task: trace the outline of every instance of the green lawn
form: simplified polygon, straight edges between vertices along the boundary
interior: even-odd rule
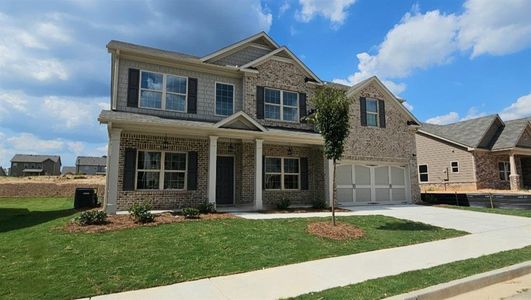
[[[380,299],[425,288],[434,285],[497,269],[526,261],[531,260],[531,246],[520,249],[507,251],[472,259],[464,260],[422,270],[407,272],[398,275],[385,277],[343,287],[326,290],[321,292],[306,294],[292,299],[305,300],[317,300],[348,299],[352,300],[357,299],[363,300]]]
[[[383,216],[360,216],[339,218],[344,222],[349,222],[365,230],[366,236],[356,241],[335,241],[318,238],[305,233],[306,226],[313,219],[293,219],[258,221],[234,219],[188,222],[94,234],[80,233],[68,233],[61,230],[62,226],[77,214],[71,209],[72,201],[67,199],[49,198],[12,199],[0,197],[0,298],[19,299],[52,299],[73,298],[156,286],[189,280],[247,271],[327,257],[338,256],[459,236],[466,233]]]
[[[491,208],[469,207],[458,206],[446,205],[441,205],[440,207],[456,209],[467,210],[481,212],[499,214],[517,216],[526,217],[531,218],[531,210],[517,209],[495,208]]]

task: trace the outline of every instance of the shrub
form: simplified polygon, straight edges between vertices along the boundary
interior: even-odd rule
[[[200,215],[200,213],[199,209],[193,208],[183,208],[182,211],[183,214],[186,219],[198,219]]]
[[[203,201],[198,207],[199,212],[202,214],[206,214],[216,212],[215,208],[213,203],[209,203],[208,201]]]
[[[312,208],[317,209],[327,209],[328,207],[327,202],[322,199],[314,199],[312,203]]]
[[[282,198],[276,202],[276,208],[280,210],[284,210],[288,208],[291,204],[291,201],[287,198]]]
[[[75,221],[79,224],[83,226],[90,225],[99,225],[104,224],[106,223],[107,215],[104,211],[94,210],[90,210],[86,211],[83,211],[79,216],[75,218]]]
[[[135,203],[130,207],[129,212],[131,217],[138,223],[149,223],[154,221],[155,217],[150,211],[152,208],[151,204],[145,203]]]

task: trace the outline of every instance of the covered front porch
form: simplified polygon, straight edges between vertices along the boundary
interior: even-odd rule
[[[507,183],[511,191],[517,191],[531,189],[531,149],[519,148],[515,148],[508,150],[494,152],[498,162],[498,171],[499,179]]]

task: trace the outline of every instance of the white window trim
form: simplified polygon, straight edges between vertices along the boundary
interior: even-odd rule
[[[460,170],[459,161],[452,161],[450,164],[451,172],[454,174],[458,174]],[[453,163],[455,163],[458,165],[455,167],[453,166]],[[457,171],[454,171],[454,168],[458,168],[457,169]]]
[[[214,87],[214,104],[215,102],[214,114],[217,116],[225,117],[230,116],[233,114],[234,114],[235,104],[235,91],[236,93],[235,85],[230,83],[216,81]],[[218,114],[217,111],[217,85],[220,84],[228,85],[232,86],[233,91],[232,102],[232,112],[228,115]]]
[[[184,76],[177,75],[157,72],[146,70],[140,70],[139,82],[138,101],[138,107],[144,109],[162,110],[169,111],[185,113],[187,112],[188,102],[188,77]],[[146,88],[142,88],[142,74],[145,72],[157,74],[161,74],[163,77],[162,86],[162,90],[155,90]],[[161,100],[161,108],[145,107],[141,106],[141,94],[142,90],[155,92],[162,93]],[[186,86],[185,90],[186,90],[185,94],[180,93],[168,92],[167,93],[166,88],[167,76],[172,76],[186,79]],[[181,95],[185,95],[185,105],[184,110],[180,110],[168,109],[166,107],[166,94]]]
[[[300,104],[299,93],[297,92],[291,91],[272,88],[264,87],[264,119],[273,121],[277,121],[293,123],[300,123],[298,116],[300,116]],[[280,93],[280,102],[279,104],[271,103],[267,103],[265,97],[266,90],[270,90],[279,91]],[[274,106],[279,106],[280,108],[280,119],[268,118],[265,117],[266,113],[266,107],[267,105]],[[297,118],[296,120],[284,120],[283,112],[284,108],[285,107],[290,108],[294,108],[298,109],[296,114]],[[296,94],[297,98],[297,103],[295,106],[291,105],[285,105],[284,102],[284,92],[292,93]]]
[[[366,98],[366,103],[370,101],[374,101],[376,104],[376,112],[369,112],[366,107],[368,106],[366,105],[365,108],[366,116],[366,120],[367,127],[378,128],[379,128],[380,124],[379,115],[379,101],[376,99],[370,98]],[[369,114],[377,116],[376,117],[376,125],[369,125],[368,118],[368,116]]]
[[[429,168],[428,164],[419,164],[418,167],[418,172],[419,182],[421,183],[425,183],[429,182],[429,176],[430,178],[429,172]],[[421,174],[424,174],[428,176],[428,180],[426,181],[422,181],[421,178]],[[420,166],[426,166],[426,172],[420,172]]]
[[[188,153],[181,151],[164,151],[154,150],[138,149],[136,154],[135,169],[136,169],[135,176],[135,190],[140,191],[183,191],[187,190],[188,170]],[[156,152],[161,153],[160,169],[138,169],[138,164],[139,152]],[[158,189],[138,189],[138,172],[159,172],[159,185]],[[185,164],[186,162],[185,170],[165,170],[165,153],[176,153],[185,154]],[[184,173],[185,177],[183,189],[164,189],[164,178],[165,172],[178,173]]]
[[[505,182],[510,180],[510,162],[508,161],[499,161],[498,164],[498,171],[499,175],[504,174],[504,179],[500,178],[500,175],[499,178],[500,180]],[[503,170],[500,170],[499,166],[502,162],[504,166]]]
[[[280,189],[271,189],[265,188],[265,184],[263,188],[267,191],[299,191],[301,188],[301,173],[300,158],[298,157],[293,157],[271,156],[265,156],[264,175],[265,178],[268,175],[280,175],[281,184]],[[267,159],[269,158],[274,158],[281,159],[281,172],[267,172]],[[290,159],[297,160],[298,162],[298,173],[286,173],[284,170],[284,160],[286,159]],[[285,187],[284,180],[284,176],[287,175],[297,175],[298,177],[298,188],[296,189],[286,189]]]

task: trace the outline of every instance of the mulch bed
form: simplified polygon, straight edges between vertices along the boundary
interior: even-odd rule
[[[284,210],[280,210],[274,209],[260,211],[260,213],[270,214],[273,213],[301,213],[322,212],[331,212],[331,208],[323,209],[317,209],[309,207],[310,208],[289,208]],[[336,213],[337,212],[348,212],[349,210],[341,208],[335,208]]]
[[[74,233],[82,232],[91,233],[95,233],[113,231],[139,227],[148,227],[157,226],[162,224],[166,224],[186,222],[196,222],[206,220],[231,219],[238,218],[238,217],[232,214],[224,213],[219,213],[201,214],[199,219],[185,219],[183,215],[168,213],[163,213],[161,214],[155,214],[155,218],[154,222],[142,224],[143,223],[135,223],[133,219],[128,215],[111,215],[107,217],[107,223],[102,225],[89,225],[83,226],[73,221],[67,223],[64,228],[67,232]]]
[[[361,229],[351,224],[339,222],[336,222],[336,226],[333,226],[331,221],[327,221],[323,222],[316,222],[308,224],[307,229],[310,234],[325,238],[336,240],[347,240],[358,239],[364,235],[364,231]]]

